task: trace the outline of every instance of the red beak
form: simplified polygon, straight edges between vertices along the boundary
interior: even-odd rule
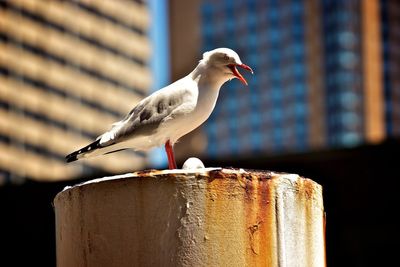
[[[251,72],[253,75],[253,70],[248,66],[244,64],[229,64],[228,66],[231,70],[234,76],[240,80],[243,84],[247,86],[248,84],[247,82],[237,69],[236,66],[240,67],[246,70]]]

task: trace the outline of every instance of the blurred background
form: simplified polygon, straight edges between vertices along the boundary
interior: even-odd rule
[[[149,153],[123,152],[69,164],[64,163],[65,155],[85,145],[109,128],[112,123],[120,119],[143,97],[190,72],[201,58],[203,52],[219,47],[228,47],[237,51],[243,62],[253,68],[255,75],[247,76],[248,88],[236,80],[223,85],[215,111],[203,126],[183,138],[175,147],[179,166],[190,156],[200,157],[207,166],[228,166],[298,173],[322,184],[327,215],[327,261],[329,266],[387,266],[394,259],[399,236],[397,210],[400,166],[398,158],[400,130],[400,0],[249,0],[245,1],[175,0],[113,0],[50,1],[40,0],[0,0],[0,246],[0,266],[55,266],[55,250],[53,198],[63,187],[96,177],[149,168],[166,168],[166,159],[161,149]]]

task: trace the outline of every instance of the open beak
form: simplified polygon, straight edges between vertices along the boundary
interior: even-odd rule
[[[247,86],[248,84],[247,82],[237,69],[236,67],[240,67],[246,70],[251,72],[253,75],[253,70],[248,66],[244,64],[229,64],[228,66],[231,70],[234,76],[240,80],[243,84]]]

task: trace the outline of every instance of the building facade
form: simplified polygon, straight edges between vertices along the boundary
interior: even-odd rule
[[[221,158],[235,155],[242,156],[260,153],[272,155],[354,146],[366,143],[378,143],[389,137],[399,137],[399,71],[399,36],[400,24],[399,13],[400,5],[398,1],[341,1],[310,0],[296,1],[217,1],[203,0],[201,7],[203,51],[219,47],[229,47],[238,52],[244,63],[252,67],[255,72],[254,76],[248,78],[249,88],[235,81],[227,83],[221,91],[219,101],[214,112],[204,128],[207,138],[206,154],[212,158]]]
[[[150,17],[147,4],[141,1],[59,1],[13,0],[0,2],[0,182],[17,181],[25,177],[41,180],[54,180],[71,178],[97,172],[111,173],[142,168],[146,163],[146,155],[130,152],[123,152],[67,165],[64,159],[65,155],[87,144],[110,127],[112,123],[120,119],[143,97],[148,94],[152,81],[152,76],[149,66],[151,47],[148,32]]]
[[[400,5],[399,1],[383,0],[381,2],[380,15],[381,23],[380,28],[382,39],[382,48],[383,53],[382,58],[383,66],[383,81],[385,100],[385,119],[388,137],[398,137],[400,133],[400,55]]]

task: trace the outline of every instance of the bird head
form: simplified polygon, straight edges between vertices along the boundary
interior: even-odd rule
[[[226,81],[230,80],[234,78],[238,78],[243,84],[248,85],[247,81],[245,79],[238,70],[237,67],[244,69],[251,72],[253,75],[253,70],[248,66],[242,63],[238,54],[234,51],[230,49],[226,48],[218,48],[211,51],[205,52],[203,55],[203,61],[210,67],[221,73],[225,78],[226,76]]]

